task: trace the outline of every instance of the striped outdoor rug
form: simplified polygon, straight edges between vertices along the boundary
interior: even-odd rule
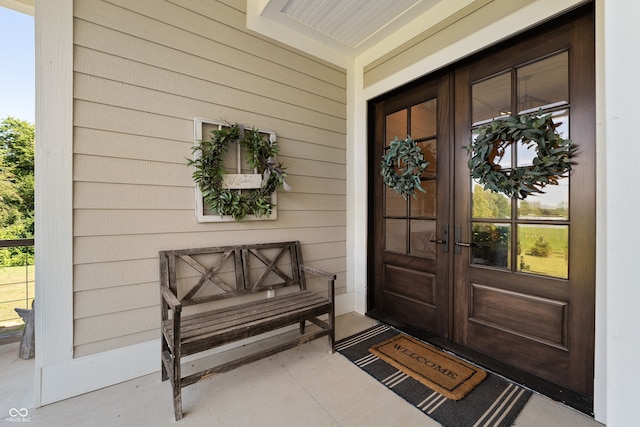
[[[451,400],[438,393],[369,352],[371,346],[399,334],[399,331],[385,325],[378,325],[336,343],[336,350],[373,377],[430,417],[446,427],[510,426],[531,395],[531,391],[489,372],[487,378],[465,397],[457,401]]]

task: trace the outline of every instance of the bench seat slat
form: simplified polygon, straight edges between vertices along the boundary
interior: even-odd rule
[[[184,344],[195,341],[207,337],[218,335],[222,336],[227,333],[242,329],[248,329],[256,326],[260,324],[272,324],[283,318],[294,316],[293,322],[297,321],[300,316],[295,316],[319,309],[321,311],[326,310],[328,303],[325,301],[320,303],[308,304],[291,307],[286,310],[278,310],[268,315],[261,313],[254,314],[245,318],[223,323],[223,324],[211,326],[202,329],[185,337],[181,337],[181,342]]]
[[[205,315],[201,314],[197,315],[197,319],[188,319],[189,321],[181,324],[182,336],[184,338],[188,337],[194,330],[201,330],[218,325],[218,329],[224,329],[226,324],[243,323],[249,321],[256,316],[268,318],[278,312],[282,312],[310,305],[329,302],[324,298],[310,294],[307,298],[298,298],[280,299],[278,304],[267,300],[264,304],[252,305],[249,307],[238,307],[237,311],[231,312],[219,313],[215,311],[210,312]]]
[[[235,313],[240,309],[250,309],[251,307],[255,307],[260,310],[268,306],[268,304],[278,305],[283,299],[292,300],[296,298],[306,298],[310,291],[301,291],[293,294],[274,297],[275,298],[262,299],[220,308],[205,312],[185,316],[183,315],[181,323],[183,328],[188,328],[190,324],[199,322],[201,318],[208,318],[213,313],[218,313],[221,318],[224,318],[229,315]]]
[[[212,333],[187,342],[182,342],[182,348],[183,354],[187,355],[196,352],[202,351],[202,347],[206,349],[251,337],[302,321],[311,316],[318,316],[327,312],[326,307],[320,306],[308,308],[295,311],[291,311],[269,319],[268,321],[260,320],[230,328],[225,330]],[[325,331],[326,335],[330,331]]]
[[[305,290],[305,295],[294,295],[289,298],[268,299],[264,300],[257,304],[255,302],[244,306],[236,306],[236,310],[232,312],[226,310],[222,313],[215,311],[184,317],[181,323],[181,341],[186,342],[192,339],[227,329],[257,322],[268,322],[270,318],[293,311],[297,311],[319,307],[325,307],[329,304],[328,300]],[[164,321],[164,327],[172,338],[172,320]]]

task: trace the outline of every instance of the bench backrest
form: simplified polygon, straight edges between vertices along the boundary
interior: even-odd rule
[[[305,277],[299,273],[302,262],[300,245],[299,241],[283,242],[163,251],[159,252],[160,260],[160,284],[169,288],[173,293],[185,306],[212,301],[289,286],[298,286],[302,289],[306,289]]]

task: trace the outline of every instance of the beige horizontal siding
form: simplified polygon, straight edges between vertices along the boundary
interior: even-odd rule
[[[237,90],[250,92],[262,97],[278,100],[283,103],[295,105],[302,98],[307,97],[309,92],[284,84],[283,80],[275,81],[261,77],[257,79],[249,79],[251,72],[235,69],[226,65],[200,58],[192,66],[190,70],[183,69],[184,65],[167,63],[168,59],[164,58],[157,60],[158,64],[154,66],[133,59],[123,58],[116,59],[110,54],[85,48],[77,45],[74,51],[76,59],[75,70],[88,75],[113,79],[134,86],[152,88],[165,92],[180,93],[181,88],[186,91],[185,95],[189,95],[197,99],[207,96],[207,92],[194,92],[192,82],[199,79],[207,81],[209,94],[212,90],[219,90],[231,95]],[[310,110],[340,117],[344,115],[343,101],[331,99],[324,94],[313,99],[305,107]],[[231,74],[222,84],[211,81],[211,77],[223,73]],[[138,59],[134,52],[126,56]],[[330,93],[334,91],[335,86],[329,86]],[[321,82],[319,86],[327,86]],[[314,87],[313,92],[318,92]]]
[[[281,82],[311,91],[327,90],[324,96],[338,101],[346,99],[345,89],[346,83],[334,69],[317,60],[312,60],[277,46],[219,21],[233,17],[234,13],[227,8],[219,14],[204,19],[196,13],[182,14],[182,21],[175,20],[179,16],[167,16],[166,7],[148,8],[148,2],[134,2],[124,1],[127,7],[145,8],[147,13],[138,13],[97,0],[85,0],[77,3],[76,14],[77,21],[74,27],[76,44],[122,57],[127,58],[127,51],[132,52],[130,56],[148,64],[159,65],[153,61],[173,61],[179,67],[179,61],[190,63],[197,62],[199,58],[217,62],[236,70],[253,71],[259,70],[260,78]],[[154,58],[152,52],[140,52],[145,48],[174,58]],[[125,45],[114,45],[114,42],[129,43]],[[210,8],[214,8],[217,2],[210,2]],[[189,26],[189,28],[179,28],[175,25]],[[227,76],[220,79],[226,83]],[[170,2],[162,2],[164,7]],[[175,7],[178,11],[186,9]],[[244,20],[239,24],[244,26]],[[185,74],[191,74],[185,69]]]
[[[159,338],[158,250],[289,240],[301,240],[306,264],[337,273],[337,293],[346,293],[346,71],[246,30],[245,0],[128,1],[77,0],[74,4],[74,348],[77,357]],[[195,117],[234,122],[274,131],[281,150],[277,160],[285,164],[290,192],[278,191],[278,220],[201,224],[196,221],[192,170],[185,164],[192,154]],[[324,282],[313,279],[308,287],[324,293]]]
[[[160,333],[157,328],[153,328],[146,331],[116,337],[112,339],[101,340],[99,341],[94,340],[86,344],[74,345],[74,357],[81,357],[106,351],[112,350],[112,349],[136,344],[160,338]]]
[[[117,235],[124,235],[135,236],[141,234],[178,233],[190,233],[202,230],[202,225],[193,221],[193,212],[185,210],[76,210],[74,217],[74,233],[76,237],[86,236]],[[278,211],[278,222],[287,224],[288,228],[326,227],[338,225],[346,226],[344,211],[319,211],[315,212],[303,211]],[[247,222],[246,228],[260,229],[264,227],[264,222],[256,221]]]
[[[87,264],[78,264],[74,266],[74,279],[76,283],[75,292],[89,291],[94,289],[111,288],[118,288],[124,286],[142,284],[157,281],[159,272],[158,259],[157,255],[146,259],[136,259],[112,261],[99,262]]]
[[[193,187],[191,176],[192,170],[186,166],[186,155],[179,158],[180,163],[157,162],[151,162],[143,160],[114,157],[91,156],[76,154],[74,158],[75,177],[76,181],[124,183]],[[345,165],[318,162],[310,160],[288,159],[283,156],[277,160],[284,162],[287,175],[285,179],[294,189],[293,182],[299,182],[303,188],[296,188],[296,192],[306,191],[304,187],[304,179],[319,178],[324,179],[322,187],[329,193],[344,193]],[[312,185],[307,191],[312,191],[318,186]],[[308,174],[302,175],[306,170]]]
[[[266,117],[236,109],[202,104],[203,110],[195,109],[191,110],[191,116],[186,112],[178,112],[184,117],[175,117],[108,105],[97,102],[88,102],[76,99],[74,103],[74,126],[113,132],[116,139],[123,133],[185,142],[193,140],[193,118],[199,115],[215,119],[230,121],[276,131],[278,137],[337,148],[345,149],[341,144],[345,138],[345,133],[332,129],[322,129],[293,121],[287,117]]]
[[[148,259],[140,259],[120,260],[78,264],[74,268],[74,278],[78,281],[77,292],[106,289],[104,288],[115,289],[132,285],[150,283],[158,280],[158,258],[157,253],[152,253]],[[342,241],[329,241],[304,245],[304,261],[309,264],[322,260],[334,258],[341,258],[345,256],[346,247]],[[215,246],[218,242],[209,234],[210,241],[202,242],[197,246]],[[86,312],[83,308],[79,307],[80,313]],[[172,246],[165,249],[175,248]]]
[[[115,338],[141,332],[151,331],[157,328],[159,317],[159,310],[157,306],[151,306],[134,310],[122,311],[94,316],[77,320],[74,323],[74,345],[80,345],[87,344],[92,342]]]
[[[421,34],[365,66],[364,73],[364,87],[367,87],[419,61],[456,42],[472,35],[477,31],[535,1],[536,0],[477,0],[446,19],[431,27]]]
[[[194,191],[192,187],[157,186],[134,184],[128,184],[97,182],[76,182],[74,186],[74,209],[144,209],[153,210],[176,209],[193,209],[194,199]]]
[[[280,159],[287,157],[292,158],[305,158],[328,163],[334,163],[344,165],[346,164],[345,153],[344,147],[340,147],[340,142],[344,140],[344,136],[340,134],[326,134],[325,138],[322,142],[316,141],[310,141],[291,139],[278,134],[278,144],[280,147]],[[336,140],[329,140],[334,137]]]
[[[145,302],[151,302],[159,300],[158,283],[155,281],[148,283],[142,283],[125,286],[114,286],[88,291],[80,291],[75,293],[74,306],[75,316],[76,320],[86,318],[132,311],[140,309],[144,309],[148,306],[156,306],[156,303],[152,304],[145,304]],[[335,267],[336,263],[329,259],[324,259],[321,261],[311,261],[307,264],[319,269],[324,265]],[[321,278],[316,280],[325,287],[321,290],[326,290],[326,280]],[[308,281],[316,282],[313,276],[307,275]],[[341,254],[345,251],[339,251],[335,255]],[[103,335],[99,338],[104,339]]]
[[[181,187],[91,182],[76,182],[74,186],[74,209],[98,209],[111,210],[128,209],[139,210],[143,209],[152,210],[186,210],[193,211],[194,199],[194,187]],[[290,211],[322,211],[333,210],[342,211],[346,210],[346,202],[343,189],[337,194],[323,194],[301,193],[304,188],[296,183],[296,188],[289,192],[278,192],[277,205],[279,210]],[[287,181],[294,182],[291,178],[287,178]],[[342,182],[338,182],[342,187]],[[322,191],[322,187],[317,189]]]
[[[172,233],[130,236],[100,236],[78,237],[74,238],[74,258],[76,265],[83,264],[136,260],[143,259],[157,259],[158,251],[168,249],[179,249],[256,243],[259,239],[265,242],[276,241],[299,240],[304,243],[303,248],[303,256],[308,245],[313,244],[336,242],[342,242],[346,227],[340,226],[333,227],[289,228],[285,229],[271,228],[258,229],[248,227],[254,222],[239,224],[228,223],[218,224],[219,231],[215,232],[180,233]]]
[[[155,281],[147,283],[140,283],[124,286],[112,286],[105,288],[88,291],[80,291],[75,293],[74,298],[74,317],[77,319],[86,318],[121,312],[134,310],[148,306],[154,306],[157,304],[151,304],[155,299],[159,300],[158,283]]]
[[[110,105],[115,105],[135,111],[142,111],[154,113],[160,116],[178,117],[186,115],[190,117],[197,116],[199,112],[212,109],[217,105],[233,105],[234,109],[247,111],[267,117],[291,117],[300,123],[304,123],[320,129],[330,129],[341,132],[345,132],[345,121],[343,117],[337,117],[308,109],[304,106],[300,106],[262,97],[245,91],[207,83],[201,83],[197,92],[178,95],[173,93],[156,90],[150,93],[148,88],[95,77],[75,72],[74,89],[76,99]],[[171,86],[169,79],[165,85]],[[187,83],[184,86],[194,86]],[[226,70],[230,73],[234,70]]]
[[[330,210],[342,211],[346,211],[346,199],[341,195],[313,194],[299,194],[285,193],[281,192],[279,195],[277,204],[279,209],[285,211],[305,210],[322,211],[332,211]]]
[[[171,163],[182,162],[185,152],[190,154],[193,146],[193,141],[178,141],[155,136],[150,136],[105,130],[76,126],[74,130],[74,153],[81,154],[143,160],[148,161],[171,162]],[[79,109],[83,109],[88,105],[77,102]],[[181,128],[183,132],[188,128],[186,126]]]

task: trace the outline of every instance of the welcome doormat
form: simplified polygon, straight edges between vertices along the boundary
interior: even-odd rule
[[[402,332],[385,325],[378,325],[336,342],[336,350],[363,370],[411,404],[436,421],[447,427],[492,426],[511,426],[531,395],[530,391],[495,374],[487,373],[485,379],[481,382],[461,400],[454,400],[419,381],[402,370],[369,351],[374,346],[379,346],[400,335]]]
[[[443,352],[421,341],[403,334],[399,334],[389,339],[374,345],[368,351],[425,385],[452,400],[460,400],[485,379],[487,375],[485,371],[458,358]]]

